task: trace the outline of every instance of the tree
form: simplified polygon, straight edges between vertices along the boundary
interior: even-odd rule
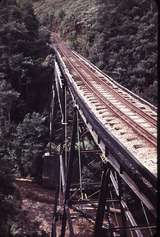
[[[21,6],[14,0],[6,0],[0,2],[0,22],[1,26],[0,33],[0,237],[7,237],[11,236],[10,231],[11,227],[15,220],[14,219],[20,206],[20,198],[15,183],[15,175],[18,175],[17,166],[23,176],[32,174],[39,182],[41,175],[42,161],[42,157],[48,137],[48,130],[44,120],[44,116],[33,112],[34,110],[42,112],[47,109],[51,79],[52,74],[48,75],[52,70],[50,65],[42,65],[46,57],[49,53],[49,48],[39,36],[39,25],[36,19],[31,5]],[[42,81],[44,92],[43,90],[42,102],[35,102],[33,107],[33,101],[38,101]],[[43,81],[47,76],[48,80]],[[38,74],[42,75],[39,78]],[[23,147],[17,147],[21,145]]]
[[[48,129],[45,124],[45,122],[46,118],[44,116],[34,112],[34,113],[30,114],[26,114],[26,115],[22,123],[19,124],[16,130],[14,143],[16,162],[18,166],[21,176],[25,177],[29,175],[33,176],[36,180],[40,182],[41,181],[43,160],[42,156],[44,153],[45,148],[48,142],[49,135],[48,133]]]
[[[145,92],[148,94],[148,91],[153,92],[152,86],[153,82],[157,80],[156,67],[157,60],[156,56],[157,42],[157,10],[153,1],[151,2],[147,0],[140,2],[136,0],[124,0],[120,2],[115,0],[111,1],[97,0],[97,20],[95,26],[91,28],[94,34],[94,40],[90,50],[89,51],[89,58],[97,65],[113,78],[126,87],[135,92],[146,91],[140,95],[144,98],[155,104],[156,104],[157,97],[153,94],[149,97],[145,96]],[[117,77],[114,74],[120,69],[126,72]]]
[[[30,1],[24,1],[20,2],[20,8],[22,9],[23,13],[23,15],[22,16],[26,27],[32,38],[38,36],[39,24],[39,23],[36,17],[35,16],[32,4]]]
[[[17,213],[18,208],[17,191],[13,181],[14,181],[13,171],[14,169],[14,161],[13,163],[11,152],[12,154],[12,147],[11,147],[14,128],[14,126],[11,122],[10,116],[10,112],[13,104],[17,99],[19,95],[19,93],[15,92],[11,87],[6,81],[0,81],[0,102],[1,106],[0,111],[0,185],[0,236],[3,236],[8,237],[9,235],[9,230],[12,224],[12,220],[13,218]]]

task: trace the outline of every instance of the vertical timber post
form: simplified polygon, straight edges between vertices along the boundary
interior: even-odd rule
[[[53,137],[53,131],[54,127],[53,126],[53,122],[57,112],[57,106],[55,102],[57,98],[57,92],[55,84],[55,80],[56,74],[55,69],[56,71],[55,66],[56,59],[54,56],[53,71],[52,88],[52,96],[50,108],[50,135],[49,150],[50,156],[52,152],[52,149],[51,144]],[[54,204],[53,212],[52,227],[51,233],[51,237],[55,237],[57,236],[56,231],[57,213],[58,200],[59,196],[60,182],[59,178],[57,184],[56,188]],[[60,162],[59,164],[59,171],[60,169]]]
[[[64,137],[64,154],[65,174],[67,170],[68,161],[67,156],[67,86],[65,80],[63,80],[62,91],[62,95],[61,93],[62,97],[61,96],[62,103],[63,119],[62,123],[64,128],[63,132],[64,131],[63,135]]]
[[[108,185],[110,170],[110,168],[107,163],[105,166],[105,168],[102,176],[101,189],[99,197],[98,207],[97,211],[95,224],[94,237],[98,237],[102,236],[102,228],[103,222],[105,211],[106,201],[108,189],[107,185]]]
[[[76,107],[74,110],[73,127],[72,132],[71,145],[69,158],[69,162],[67,172],[66,188],[65,193],[64,207],[62,219],[62,224],[61,235],[59,236],[63,237],[65,236],[66,224],[67,218],[67,214],[66,209],[68,208],[68,204],[70,191],[71,182],[73,170],[73,162],[75,155],[75,147],[77,132],[77,118]]]
[[[56,233],[56,229],[57,215],[57,211],[58,201],[60,186],[60,181],[58,178],[57,188],[56,186],[55,200],[53,213],[52,228],[51,237],[56,237],[57,236]],[[60,164],[59,165],[60,167]]]
[[[52,84],[51,95],[52,93],[50,107],[50,122],[49,126],[50,130],[49,128],[50,135],[49,148],[49,152],[51,156],[51,145],[53,133],[53,116],[55,115],[54,111],[55,113],[55,92],[56,92],[54,83],[55,79],[55,58],[54,56],[53,71]]]
[[[127,222],[125,214],[125,211],[123,207],[121,201],[122,203],[122,193],[123,195],[122,190],[122,185],[121,178],[119,174],[117,174],[118,176],[117,175],[118,179],[118,183],[119,197],[118,196],[120,205],[121,213],[122,221],[124,229],[122,231],[122,235],[123,237],[127,237],[127,229],[125,227],[127,226]],[[120,173],[122,173],[122,170],[120,166]]]
[[[50,127],[51,129],[51,134],[50,132],[51,139],[53,139],[54,141],[55,137],[55,133],[56,127],[55,129],[54,121],[56,117],[58,109],[58,103],[56,103],[58,100],[58,94],[56,86],[56,76],[57,78],[55,63],[56,65],[56,58],[54,57],[53,75],[52,84],[52,94],[51,109],[51,114],[52,118],[50,126],[52,127]]]

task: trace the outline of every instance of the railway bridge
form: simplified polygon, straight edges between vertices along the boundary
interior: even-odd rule
[[[51,113],[51,131],[52,129],[52,118],[54,115],[54,106],[55,90],[61,113],[61,122],[64,132],[64,140],[61,148],[65,147],[58,157],[59,177],[57,180],[57,187],[54,210],[52,232],[52,236],[81,236],[76,234],[74,223],[76,218],[83,218],[82,225],[86,221],[92,230],[89,236],[101,237],[105,236],[138,237],[154,236],[156,229],[156,203],[157,189],[156,185],[157,175],[157,115],[155,107],[116,82],[83,57],[69,48],[60,38],[58,34],[52,33],[52,46],[55,52],[54,69],[54,79],[55,83],[53,93],[53,97]],[[92,169],[94,177],[96,162],[100,162],[99,169],[101,179],[87,185],[83,180],[82,165],[86,153],[89,154],[90,161],[86,160],[88,168]],[[73,111],[72,130],[71,136],[69,139],[67,127],[68,123],[67,112],[67,94],[71,98],[74,109]],[[85,141],[87,133],[93,141],[95,149],[87,149],[85,145]],[[68,146],[68,139],[71,140]],[[129,202],[126,195],[129,195]],[[61,228],[57,227],[58,222]]]

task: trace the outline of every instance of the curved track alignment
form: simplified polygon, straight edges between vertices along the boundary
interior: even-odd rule
[[[135,156],[137,160],[145,166],[152,174],[157,175],[157,149],[156,151],[157,142],[156,135],[157,137],[156,119],[157,115],[150,105],[144,103],[125,91],[106,76],[87,63],[83,58],[70,50],[55,33],[54,36],[56,46],[73,78],[78,91],[83,97],[85,101],[92,111],[98,118],[107,130],[109,130],[119,141],[121,143]]]

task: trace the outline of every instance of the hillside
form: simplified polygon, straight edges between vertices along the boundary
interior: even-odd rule
[[[34,1],[35,12],[43,27],[50,27],[50,30],[59,31],[64,39],[68,41],[71,47],[90,60],[115,80],[150,102],[156,105],[157,103],[157,74],[156,70],[157,56],[157,7],[154,1],[146,0],[141,1],[135,0],[124,0],[120,2],[116,0],[107,0],[109,1],[100,0],[49,0],[43,1]]]
[[[52,121],[51,112],[52,89],[54,70],[54,52],[49,46],[51,32],[56,31],[60,33],[62,38],[74,49],[83,55],[116,80],[152,103],[156,105],[157,101],[157,76],[156,72],[157,54],[157,13],[156,6],[151,4],[149,0],[125,0],[121,1],[117,0],[1,0],[0,5],[0,21],[1,25],[0,34],[0,139],[0,237],[46,237],[50,236],[53,215],[54,191],[42,188],[44,164],[43,154],[49,152],[50,147],[52,155],[63,154],[64,144],[64,126],[62,126],[61,113],[57,102],[54,111],[55,116]],[[89,187],[91,182],[100,179],[101,169],[100,161],[94,162],[93,166],[87,166],[90,159],[90,154],[85,154],[84,159],[83,180]],[[89,236],[92,230],[89,225],[85,225],[83,216],[75,216],[76,236]],[[67,124],[68,130],[67,144],[68,150],[71,142],[73,107],[69,96],[67,96]],[[126,192],[126,198],[129,205],[133,206],[139,219],[141,219],[140,209],[134,207],[137,200],[130,199],[130,193]],[[90,135],[84,139],[86,148],[97,149]],[[53,124],[52,133],[50,123],[51,119]],[[78,142],[77,144],[77,158],[78,156]],[[61,217],[61,208],[58,213]],[[57,98],[55,95],[55,103]]]
[[[42,155],[44,154],[46,146],[48,142],[49,132],[48,127],[48,110],[50,103],[50,94],[52,79],[51,53],[46,41],[42,34],[39,34],[39,23],[34,14],[32,4],[25,0],[6,0],[0,2],[0,21],[1,25],[0,34],[0,120],[0,237],[19,236],[25,236],[17,232],[16,228],[17,216],[22,214],[24,218],[21,193],[15,181],[16,177],[29,177],[40,183],[42,174]],[[21,222],[25,221],[25,217]],[[21,227],[19,231],[21,232]]]

